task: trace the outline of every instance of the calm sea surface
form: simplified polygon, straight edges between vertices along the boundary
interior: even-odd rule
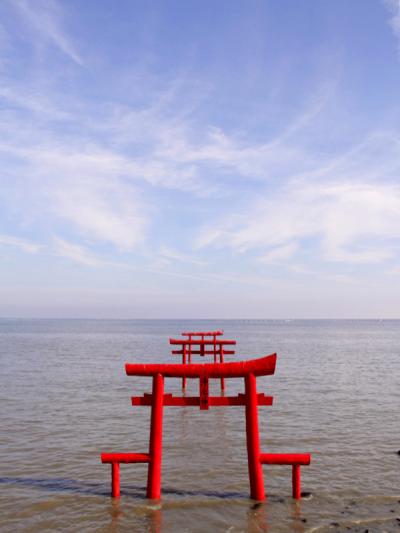
[[[0,450],[0,530],[6,532],[120,532],[234,532],[400,531],[400,407],[400,321],[327,321],[240,320],[236,321],[76,320],[0,320],[0,399],[1,403]],[[291,497],[291,467],[263,466],[268,502],[256,505],[249,499],[243,407],[212,408],[206,412],[193,407],[164,409],[163,497],[159,503],[145,499],[146,469],[144,465],[121,465],[121,500],[110,499],[110,466],[100,464],[100,451],[147,452],[150,408],[130,406],[130,395],[150,392],[151,380],[125,376],[124,362],[171,362],[168,336],[178,336],[182,330],[224,328],[226,338],[237,338],[237,354],[228,359],[245,359],[278,352],[276,375],[258,379],[258,390],[274,396],[274,407],[259,407],[261,447],[264,452],[312,452],[312,465],[302,468],[302,489],[311,495],[297,503]],[[227,382],[227,393],[235,394],[244,388],[240,379]],[[179,380],[166,380],[166,392],[181,393]],[[198,382],[189,382],[189,392],[197,393]],[[212,391],[219,393],[216,382]]]

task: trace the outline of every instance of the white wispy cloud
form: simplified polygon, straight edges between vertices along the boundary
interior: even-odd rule
[[[49,209],[54,217],[65,219],[69,222],[84,236],[99,242],[111,243],[122,251],[130,250],[145,239],[147,221],[134,186],[115,176],[80,174],[78,168],[76,175],[67,175],[63,179],[49,180],[45,187],[44,194],[51,203]],[[57,176],[57,170],[53,165],[52,172]]]
[[[17,248],[21,251],[28,254],[45,254],[47,257],[53,255],[66,258],[78,264],[91,267],[115,266],[123,268],[128,268],[126,264],[112,261],[100,257],[89,248],[85,246],[67,241],[55,236],[50,244],[39,244],[35,242],[10,235],[0,234],[0,247],[5,246],[9,246]]]
[[[183,122],[176,124],[173,130],[166,126],[154,155],[162,161],[174,161],[187,168],[191,168],[195,176],[202,182],[206,181],[201,173],[208,169],[215,173],[216,170],[226,175],[232,174],[237,177],[255,180],[267,180],[292,174],[295,169],[299,172],[311,170],[315,164],[315,157],[304,148],[295,137],[299,130],[303,133],[312,126],[313,121],[324,108],[333,94],[335,83],[324,83],[313,99],[308,102],[303,110],[288,123],[283,129],[264,142],[255,142],[242,133],[235,134],[229,133],[218,127],[209,126],[205,130],[201,140],[191,141],[193,136],[190,127],[190,123]]]
[[[33,33],[35,37],[55,46],[77,64],[83,65],[83,61],[74,44],[63,28],[63,14],[61,6],[56,0],[35,0],[35,2],[31,2],[27,0],[11,0],[10,5],[14,7],[23,20]]]
[[[65,221],[72,225],[79,234],[100,243],[111,243],[120,250],[130,250],[144,240],[148,224],[147,203],[129,178],[129,168],[124,159],[108,151],[82,146],[61,147],[49,140],[46,135],[40,139],[38,146],[25,147],[17,146],[18,143],[0,143],[0,151],[14,157],[18,162],[14,188],[20,191],[20,209],[29,211],[33,218],[49,217],[54,220]],[[30,202],[25,202],[22,197],[22,193],[30,195]]]
[[[281,193],[259,201],[257,208],[251,214],[238,217],[232,217],[211,232],[204,231],[199,240],[199,246],[211,245],[228,246],[240,252],[251,250],[259,250],[269,255],[280,249],[283,254],[287,253],[288,257],[294,253],[296,245],[300,247],[305,240],[314,239],[319,253],[325,260],[352,263],[379,263],[391,258],[397,252],[400,236],[400,186],[387,184],[304,183],[289,186]]]
[[[123,265],[117,264],[103,259],[94,254],[91,250],[84,246],[69,242],[61,238],[55,237],[52,247],[50,249],[52,254],[66,258],[78,264],[90,267],[117,266],[125,266]]]
[[[378,182],[392,179],[399,170],[400,143],[395,135],[383,132],[374,132],[362,142],[339,153],[334,157],[307,144],[318,121],[335,91],[335,82],[321,83],[321,89],[278,131],[256,140],[245,129],[240,132],[199,122],[182,97],[186,84],[181,80],[148,98],[145,103],[128,105],[112,101],[97,105],[77,97],[65,98],[60,87],[49,90],[46,81],[41,85],[50,92],[26,88],[23,83],[3,84],[0,95],[8,106],[0,124],[0,151],[14,164],[7,167],[7,174],[16,179],[14,187],[30,194],[31,201],[21,205],[21,209],[32,213],[32,218],[43,216],[56,223],[65,223],[76,232],[77,243],[81,238],[94,243],[110,243],[120,251],[131,251],[145,241],[155,213],[164,210],[161,201],[152,192],[170,188],[201,199],[228,196],[246,191],[247,197],[243,210],[223,215],[204,231],[198,242],[202,245],[215,244],[241,251],[256,250],[264,263],[284,262],[303,249],[303,240],[317,239],[321,255],[326,259],[347,262],[380,262],[393,256],[394,247],[384,239],[398,238],[393,228],[381,221],[387,200],[398,196],[397,188]],[[40,14],[45,11],[44,35],[77,62],[82,62],[63,32],[60,6],[54,2],[39,2],[37,11],[25,0],[17,0],[16,7],[32,27],[38,29]],[[203,265],[200,260],[164,246],[158,254],[164,261]],[[249,182],[255,184],[253,196],[247,193]],[[372,245],[367,239],[380,240],[379,245]],[[61,109],[53,103],[58,101],[66,102]],[[221,206],[221,212],[228,212],[228,207]],[[392,222],[399,222],[393,213]]]
[[[384,4],[389,11],[390,15],[389,23],[396,37],[400,38],[400,0],[384,0]]]
[[[293,256],[299,247],[298,243],[289,243],[281,246],[277,246],[266,253],[259,258],[260,262],[267,264],[281,263],[281,262],[286,260]]]
[[[52,104],[57,101],[56,94],[37,93],[16,84],[1,87],[0,94],[6,104],[0,125],[0,152],[13,163],[2,169],[14,178],[13,189],[19,192],[20,200],[29,191],[31,201],[20,203],[21,210],[35,218],[47,215],[56,221],[63,220],[72,225],[79,234],[96,242],[109,242],[121,250],[131,250],[144,240],[155,209],[153,200],[143,192],[143,183],[154,187],[181,190],[200,197],[210,195],[218,188],[224,192],[224,185],[218,183],[204,165],[219,170],[223,168],[253,177],[261,174],[267,166],[276,168],[291,155],[294,160],[294,150],[263,146],[253,146],[247,141],[241,144],[220,130],[210,129],[204,141],[195,143],[191,140],[192,128],[190,122],[178,117],[166,117],[162,95],[144,111],[123,111],[112,105],[109,111],[94,122],[97,109],[90,106],[86,110],[80,101],[74,107],[59,109]],[[58,126],[63,121],[74,126],[74,136],[62,135]],[[183,254],[173,256],[164,250],[164,259],[187,261]],[[106,147],[99,137],[105,130],[111,147]],[[274,164],[267,164],[272,157]]]
[[[204,261],[195,258],[188,254],[185,254],[178,251],[165,246],[162,246],[159,253],[160,257],[168,262],[178,262],[191,264],[199,266],[205,266],[207,263]]]
[[[26,253],[35,254],[39,253],[43,248],[43,246],[39,244],[17,237],[9,235],[0,235],[0,245],[10,246],[18,248]]]
[[[24,109],[33,113],[42,120],[48,118],[53,120],[68,119],[69,115],[61,106],[59,101],[58,107],[50,101],[50,96],[39,89],[35,90],[32,88],[22,88],[17,84],[7,84],[4,80],[1,87],[0,85],[0,98],[7,107]]]

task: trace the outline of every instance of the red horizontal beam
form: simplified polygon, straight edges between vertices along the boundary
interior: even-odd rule
[[[237,406],[246,405],[246,396],[243,394],[239,394],[238,396],[226,397],[222,396],[218,397],[209,397],[209,405],[214,406]],[[266,396],[262,393],[257,395],[257,404],[263,406],[272,406],[273,402],[273,396]]]
[[[293,465],[309,465],[311,461],[311,455],[307,453],[303,454],[295,453],[296,454],[289,453],[285,454],[277,453],[267,453],[265,454],[260,454],[260,462],[263,464]]]
[[[209,406],[240,406],[246,404],[246,398],[245,394],[240,394],[237,396],[210,396],[208,399]],[[200,400],[199,396],[191,397],[187,396],[183,397],[177,397],[170,394],[165,394],[163,397],[163,406],[200,406]],[[140,397],[132,397],[131,400],[133,406],[152,406],[152,394],[145,394]],[[257,404],[263,406],[271,406],[273,403],[273,397],[264,395],[263,393],[257,394]]]
[[[224,334],[223,330],[218,330],[216,331],[202,332],[204,331],[196,332],[182,332],[181,335],[189,336],[219,336]]]
[[[126,374],[133,376],[153,376],[160,374],[165,377],[176,377],[199,378],[205,376],[209,378],[239,378],[251,374],[258,376],[270,375],[274,374],[277,357],[275,353],[261,358],[245,361],[236,362],[218,363],[172,364],[133,364],[125,363]]]
[[[150,455],[143,453],[101,453],[101,459],[102,463],[148,463],[150,460]]]
[[[204,350],[204,352],[203,352],[199,350],[190,350],[191,355],[214,355],[215,352],[218,356],[220,350],[218,348],[216,351],[212,350]],[[181,350],[173,350],[171,351],[172,355],[181,355],[184,353],[183,349]],[[223,353],[225,355],[230,355],[235,354],[235,350],[224,350]],[[189,352],[185,352],[188,354]]]
[[[169,341],[171,345],[198,345],[203,346],[216,345],[220,346],[221,345],[236,345],[236,340],[218,339],[174,339],[170,338]]]

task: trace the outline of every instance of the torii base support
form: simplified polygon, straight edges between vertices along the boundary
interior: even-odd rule
[[[310,454],[264,454],[260,453],[259,431],[258,424],[258,407],[256,383],[256,377],[251,373],[245,376],[246,418],[246,429],[249,477],[250,487],[250,497],[255,500],[261,501],[265,499],[265,492],[262,468],[262,464],[269,464],[292,465],[292,495],[294,499],[301,499],[301,480],[300,465],[309,465],[311,460]]]
[[[309,465],[311,461],[311,455],[307,453],[303,454],[296,454],[292,453],[282,454],[272,454],[269,453],[265,454],[260,454],[260,463],[263,464],[292,465],[292,495],[294,499],[301,499],[301,473],[300,469],[301,465]]]
[[[107,463],[111,464],[111,478],[112,476],[111,485],[111,496],[117,499],[120,495],[120,463],[150,463],[150,455],[142,453],[101,453],[101,459],[102,463]]]
[[[161,477],[162,455],[162,433],[164,389],[164,377],[160,374],[156,374],[153,378],[153,386],[151,398],[151,421],[150,436],[149,453],[101,453],[101,459],[102,463],[111,463],[112,469],[112,488],[111,495],[116,498],[120,496],[120,463],[148,463],[147,496],[150,499],[159,499],[161,495]]]

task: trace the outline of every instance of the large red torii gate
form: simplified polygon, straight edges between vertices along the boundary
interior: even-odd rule
[[[257,394],[256,377],[274,374],[277,357],[275,353],[258,359],[238,362],[181,365],[177,364],[125,364],[126,374],[130,376],[148,376],[153,378],[152,393],[131,399],[134,406],[151,406],[151,419],[149,453],[101,453],[101,461],[112,465],[112,496],[118,497],[120,493],[119,473],[120,463],[148,463],[147,498],[159,499],[161,494],[162,434],[163,406],[199,406],[202,411],[212,406],[245,406],[247,451],[250,488],[250,497],[256,500],[263,500],[265,496],[262,468],[262,464],[292,464],[292,496],[297,499],[301,498],[300,485],[300,465],[310,464],[310,454],[262,454],[260,450],[258,422],[258,405],[272,405],[273,397]],[[209,379],[220,379],[223,378],[244,378],[245,392],[236,396],[209,396]],[[199,379],[199,395],[191,397],[164,394],[164,378],[182,378]]]

